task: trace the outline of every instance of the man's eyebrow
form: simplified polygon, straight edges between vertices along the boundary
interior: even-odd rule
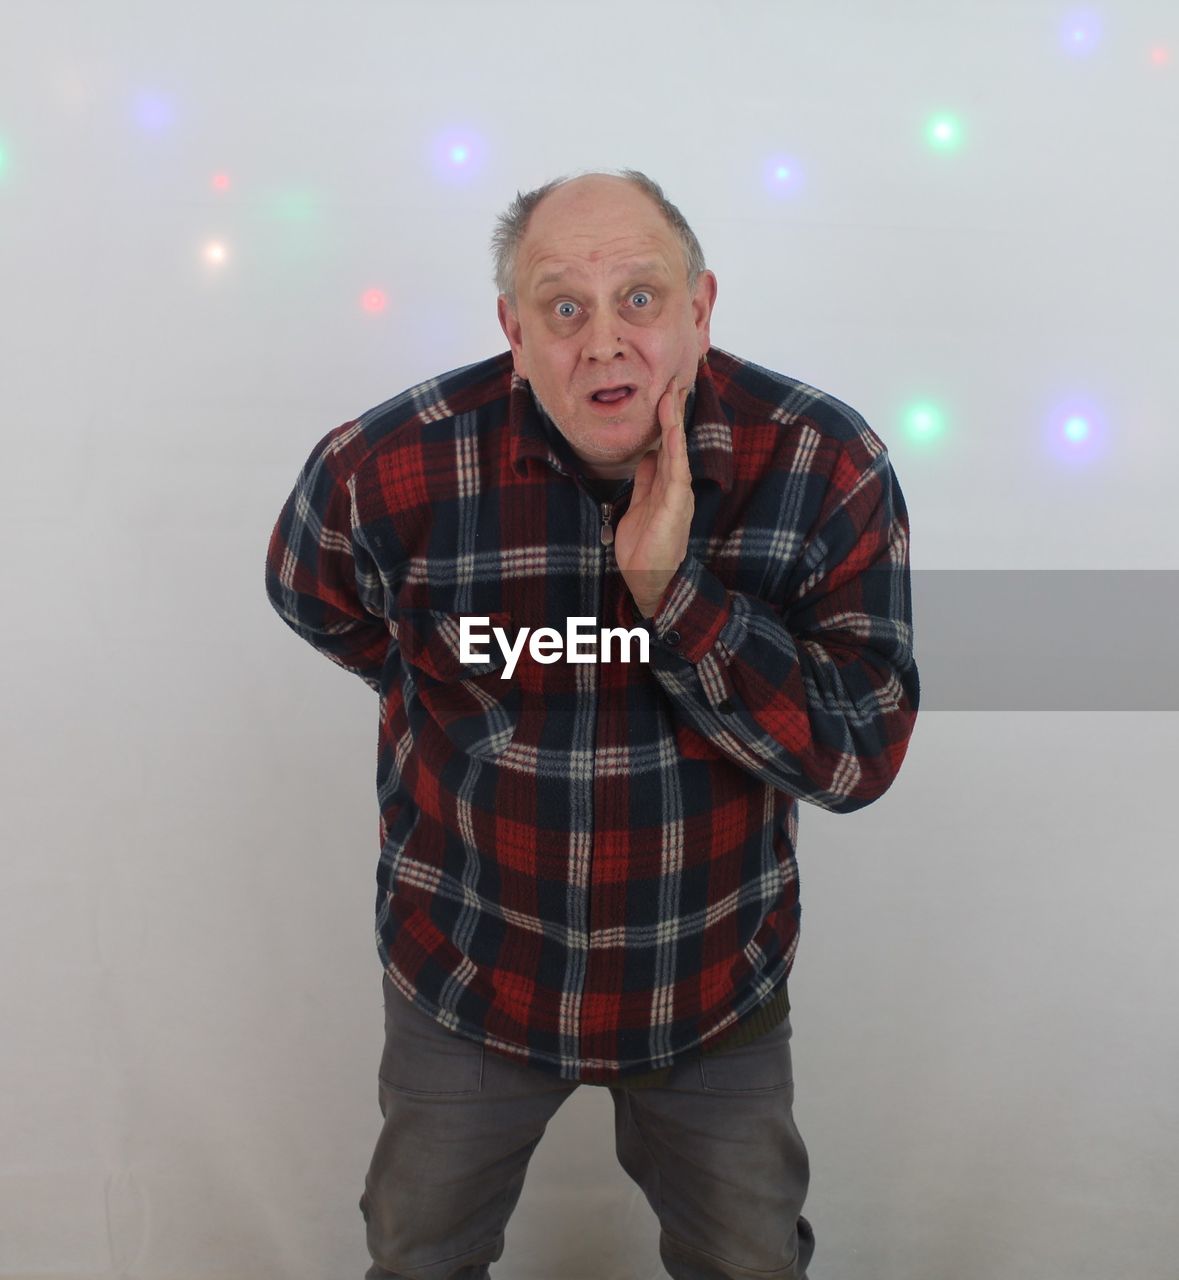
[[[662,264],[654,260],[644,260],[625,265],[618,274],[632,276],[643,274],[651,275],[658,274],[666,274]],[[570,268],[566,267],[559,271],[546,273],[536,283],[537,290],[547,284],[560,282],[565,276],[569,274]]]

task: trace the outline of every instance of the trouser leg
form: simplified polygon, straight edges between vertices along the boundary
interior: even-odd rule
[[[385,978],[385,1046],[378,1075],[378,1099],[383,1119],[360,1202],[372,1264],[364,1280],[487,1280],[490,1264],[503,1254],[506,1225],[521,1193],[530,1157],[554,1112],[576,1087],[516,1063],[446,1029],[413,1005]]]
[[[804,1280],[816,1243],[811,1225],[801,1212],[809,1184],[809,1156],[793,1117],[794,1086],[790,1049],[790,1018],[751,1043],[710,1056],[694,1055],[677,1064],[664,1088],[614,1089],[617,1155],[622,1166],[643,1191],[661,1223],[660,1255],[672,1280]]]

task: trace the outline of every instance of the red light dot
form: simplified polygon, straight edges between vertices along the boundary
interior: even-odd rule
[[[373,312],[383,310],[386,304],[386,298],[384,292],[378,289],[370,289],[363,294],[362,305],[366,311]]]
[[[1151,56],[1152,62],[1156,65],[1164,65],[1169,62],[1169,51],[1164,47],[1158,46],[1152,49]]]

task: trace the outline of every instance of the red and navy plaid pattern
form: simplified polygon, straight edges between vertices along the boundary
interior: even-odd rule
[[[900,770],[918,711],[919,683],[913,653],[907,508],[883,443],[854,409],[812,387],[713,347],[699,370],[685,429],[695,504],[688,551],[651,619],[641,620],[602,529],[624,515],[631,486],[611,505],[584,488],[573,453],[513,369],[510,352],[432,378],[327,433],[313,448],[270,536],[265,580],[272,605],[297,634],[379,692],[377,949],[392,982],[443,1026],[562,1079],[606,1084],[665,1066],[695,1047],[709,1045],[786,982],[799,940],[798,800],[846,814],[884,794]],[[644,627],[651,635],[650,662],[540,663],[525,647],[510,680],[494,638],[482,663],[461,661],[459,620],[484,616],[514,637],[520,627],[565,629],[569,616],[594,617],[600,627]]]

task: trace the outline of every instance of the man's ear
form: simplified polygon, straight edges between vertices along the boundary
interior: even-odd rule
[[[523,341],[522,330],[518,318],[512,310],[506,294],[499,294],[497,300],[497,313],[500,325],[509,342],[512,352],[515,371],[520,378],[527,380],[527,376],[523,351]]]
[[[699,349],[705,358],[711,344],[710,335],[710,322],[717,294],[717,279],[713,272],[706,269],[700,275],[692,302],[692,307],[698,338]]]

